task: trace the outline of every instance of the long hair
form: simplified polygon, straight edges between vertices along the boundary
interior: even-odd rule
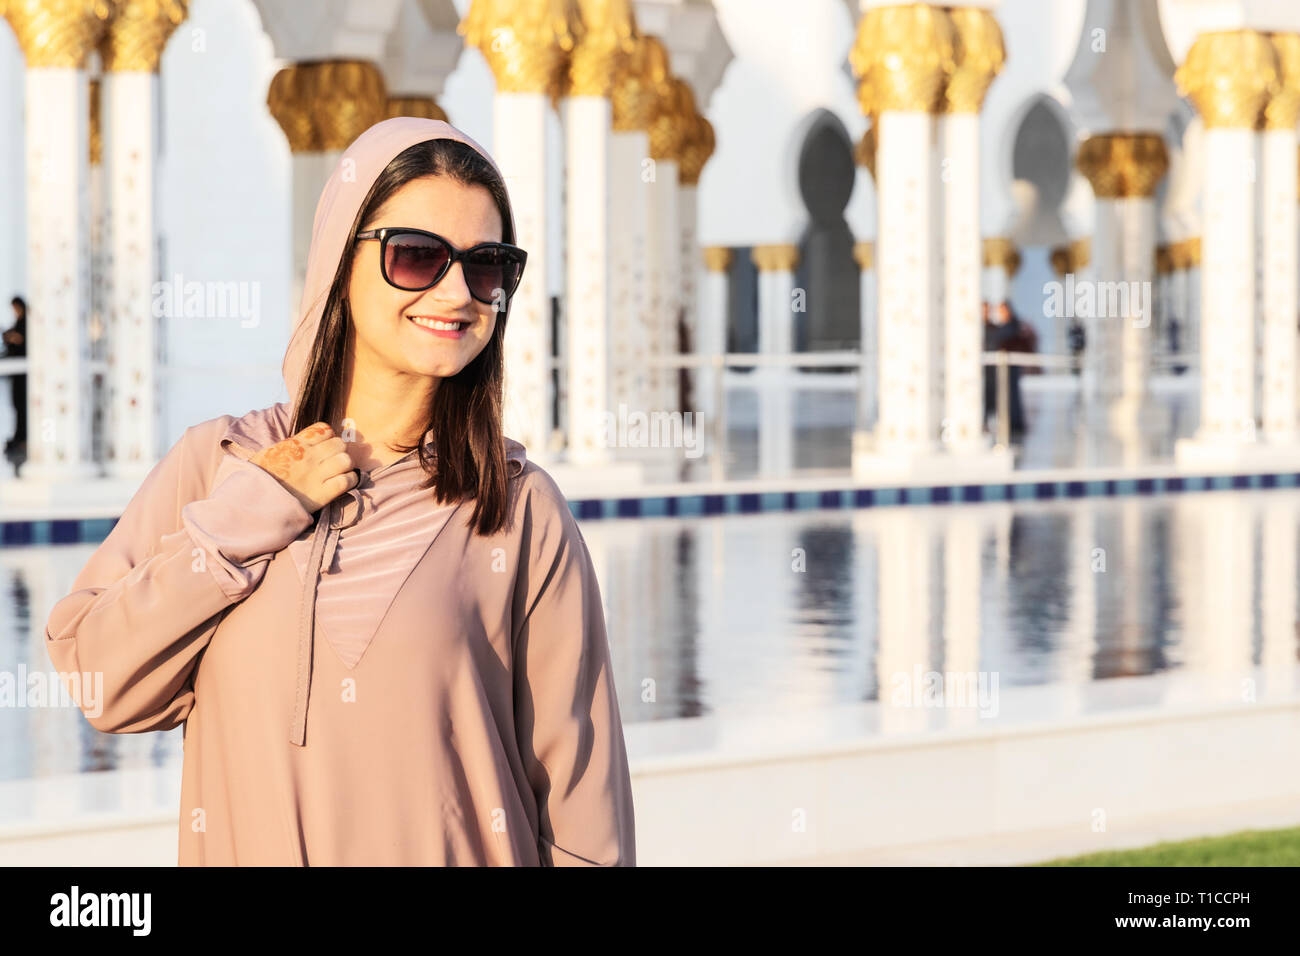
[[[489,536],[506,527],[509,489],[502,422],[504,362],[503,344],[509,301],[497,313],[493,333],[478,355],[456,375],[439,379],[421,436],[432,429],[434,449],[431,457],[422,437],[417,445],[395,446],[404,453],[418,448],[418,459],[427,476],[421,488],[433,488],[438,503],[476,500],[470,523],[476,533]],[[456,140],[439,139],[414,144],[395,157],[375,180],[351,228],[354,235],[399,187],[416,178],[443,175],[465,185],[485,187],[498,207],[503,225],[503,243],[515,243],[505,183],[490,163],[473,148]],[[347,294],[357,243],[348,242],[332,283],[300,390],[293,434],[318,421],[334,421],[344,400],[339,384],[345,380],[347,331],[351,320]]]

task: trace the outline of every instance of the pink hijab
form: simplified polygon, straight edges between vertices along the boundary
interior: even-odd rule
[[[482,146],[458,129],[443,121],[410,117],[395,117],[375,124],[362,133],[344,152],[324,187],[315,213],[299,318],[286,350],[282,370],[291,405],[296,405],[298,392],[338,266],[351,236],[354,221],[374,182],[393,159],[410,146],[429,140],[448,139],[459,141],[473,148],[500,172],[499,168]],[[511,211],[509,226],[514,235],[514,219]]]

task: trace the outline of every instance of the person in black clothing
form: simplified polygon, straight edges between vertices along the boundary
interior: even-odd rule
[[[1071,320],[1068,330],[1068,343],[1071,356],[1077,361],[1084,351],[1086,346],[1086,331],[1081,321],[1076,317]],[[1077,375],[1081,374],[1081,366],[1076,363],[1072,369],[1073,374]]]
[[[27,374],[9,375],[11,396],[15,412],[16,424],[14,436],[6,441],[5,451],[24,450],[27,439]],[[26,357],[26,319],[27,307],[24,299],[16,295],[11,301],[15,316],[15,324],[3,333],[4,357]]]
[[[1030,326],[1015,316],[1006,302],[1001,302],[992,311],[992,319],[986,308],[984,327],[984,351],[1035,351],[1036,336]],[[1013,438],[1021,437],[1025,429],[1025,417],[1020,385],[1024,366],[1012,365],[1008,368],[1010,433]],[[997,412],[997,366],[989,365],[984,368],[984,402],[985,418]]]

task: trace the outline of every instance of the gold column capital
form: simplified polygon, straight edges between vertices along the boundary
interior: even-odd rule
[[[790,244],[766,244],[754,246],[751,251],[751,260],[760,272],[793,272],[797,267],[799,260],[799,254],[797,246]]]
[[[471,0],[471,5],[457,29],[467,44],[480,50],[493,74],[499,93],[546,93],[555,101],[566,89],[570,56],[582,33],[582,26],[574,0]]]
[[[874,265],[874,242],[870,241],[859,241],[854,244],[853,249],[853,256],[858,266],[861,271],[868,271],[872,269]]]
[[[391,118],[405,116],[439,120],[447,122],[448,118],[446,113],[433,97],[416,95],[396,95],[387,97],[385,118]]]
[[[170,36],[188,15],[188,0],[117,0],[117,10],[99,44],[102,69],[107,72],[158,72],[161,57]]]
[[[871,123],[855,146],[854,153],[855,164],[866,167],[874,182],[876,174],[876,159],[878,142],[877,127],[878,118],[872,116]]]
[[[1201,244],[1200,237],[1192,237],[1169,244],[1170,264],[1173,271],[1180,271],[1199,266],[1201,261]]]
[[[1207,128],[1256,128],[1262,109],[1278,82],[1278,62],[1274,47],[1264,35],[1251,29],[1202,33],[1193,43],[1175,76],[1179,92],[1193,102]]]
[[[1065,245],[1060,245],[1052,248],[1050,254],[1050,262],[1054,272],[1058,277],[1062,277],[1073,271],[1071,266],[1069,246]]]
[[[723,273],[729,270],[734,258],[732,247],[722,246],[706,246],[701,250],[704,263],[708,271],[712,272]]]
[[[630,43],[628,55],[622,60],[616,73],[610,95],[613,129],[620,132],[647,131],[653,121],[658,100],[655,91],[655,85],[649,74],[652,42],[653,38],[635,34]]]
[[[852,68],[859,79],[859,103],[863,113],[876,115],[884,111],[937,112],[942,109],[946,85],[955,68],[954,53],[955,31],[952,19],[944,9],[923,3],[872,8],[863,14],[849,59]]]
[[[1071,270],[1076,272],[1087,267],[1091,261],[1091,238],[1086,236],[1072,241],[1068,246]]]
[[[954,7],[947,9],[954,31],[954,70],[945,87],[944,108],[946,112],[978,113],[988,88],[1005,64],[1005,50],[1002,33],[995,17],[986,9],[975,7]]]
[[[382,74],[371,61],[337,59],[302,62],[283,68],[272,78],[267,97],[268,107],[285,133],[292,152],[317,152],[344,149],[370,126],[387,118],[388,98]]]
[[[12,28],[28,68],[67,68],[84,69],[90,52],[97,46],[117,8],[117,0],[0,0],[0,10]]]
[[[1170,275],[1174,270],[1174,259],[1170,244],[1157,245],[1155,252],[1155,271],[1157,275]]]
[[[1010,276],[1014,276],[1020,267],[1021,257],[1012,240],[1006,237],[991,237],[983,240],[982,245],[982,260],[984,268],[1002,268]]]
[[[570,96],[591,96],[610,97],[626,61],[630,58],[636,29],[634,15],[630,0],[575,0],[582,28],[569,60],[566,93]]]
[[[1096,198],[1150,197],[1154,194],[1160,180],[1169,168],[1169,156],[1162,137],[1159,133],[1135,132],[1111,132],[1090,136],[1080,144],[1076,158],[1076,167],[1091,182]]]
[[[690,131],[690,125],[696,112],[693,92],[688,83],[677,77],[669,77],[666,82],[657,88],[658,98],[655,116],[649,128],[650,156],[656,160],[680,161],[683,148]]]
[[[290,149],[294,153],[319,151],[318,141],[309,104],[310,92],[309,76],[310,68],[304,64],[293,64],[279,70],[272,78],[268,88],[267,103],[269,110],[286,135]]]
[[[1272,32],[1264,34],[1273,49],[1278,65],[1278,79],[1260,117],[1262,127],[1266,129],[1281,129],[1294,131],[1300,114],[1300,34],[1288,32]]]
[[[714,128],[707,118],[696,112],[692,117],[679,151],[679,182],[684,185],[697,185],[703,168],[716,149],[716,138]]]

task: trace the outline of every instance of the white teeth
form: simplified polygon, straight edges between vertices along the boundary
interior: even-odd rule
[[[412,316],[407,317],[415,323],[424,327],[439,330],[458,330],[467,323],[455,322],[447,322],[420,317]]]

